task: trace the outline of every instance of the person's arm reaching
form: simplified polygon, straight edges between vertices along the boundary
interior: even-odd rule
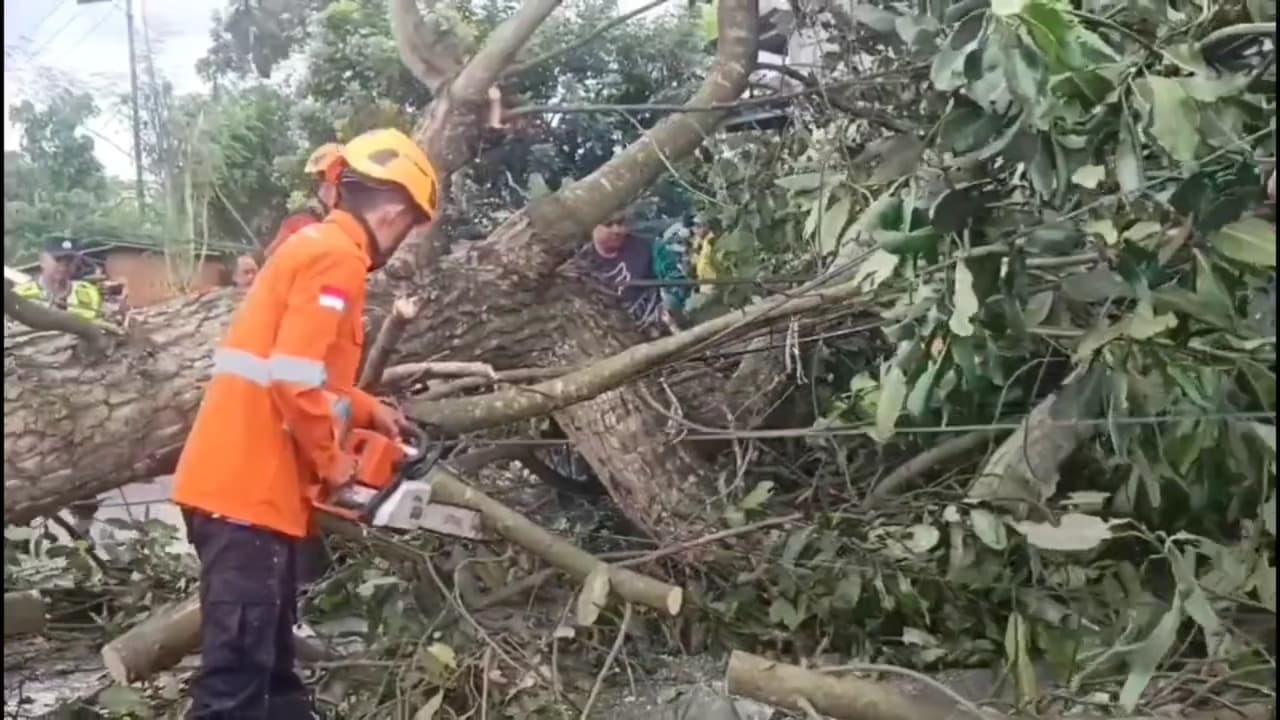
[[[349,307],[351,300],[365,280],[365,272],[359,259],[353,255],[337,252],[316,252],[307,260],[292,284],[279,331],[269,361],[271,372],[271,394],[299,448],[322,478],[329,481],[342,481],[340,450],[335,441],[335,420],[329,394],[325,390],[327,380],[324,360],[337,335],[340,324]],[[361,403],[353,399],[353,416]]]

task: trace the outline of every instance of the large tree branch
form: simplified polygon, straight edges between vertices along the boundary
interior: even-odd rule
[[[104,331],[92,322],[65,311],[43,305],[18,296],[6,281],[4,301],[4,314],[21,324],[33,329],[68,333],[77,336],[96,349],[100,349],[105,343]]]
[[[390,19],[391,29],[402,61],[414,76],[434,93],[444,86],[462,67],[463,49],[459,47],[458,38],[448,30],[443,19],[433,12],[437,0],[428,0],[426,18],[420,13],[416,0],[390,0]]]
[[[612,19],[589,31],[573,42],[535,57],[526,61],[509,66],[501,73],[500,77],[505,79],[525,72],[537,66],[570,53],[596,41],[612,30],[639,16],[665,4],[668,0],[654,0],[625,14]]]
[[[412,417],[446,431],[456,433],[491,427],[546,414],[599,395],[664,364],[677,356],[730,333],[831,304],[852,300],[860,291],[860,283],[850,282],[795,297],[772,297],[761,300],[742,310],[732,312],[671,336],[638,345],[557,378],[531,386],[514,388],[474,397],[429,401],[417,400],[406,404],[406,411]]]

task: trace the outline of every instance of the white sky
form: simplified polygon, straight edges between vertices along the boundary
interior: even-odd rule
[[[19,146],[18,134],[9,121],[9,106],[26,98],[37,102],[46,91],[61,84],[91,92],[97,100],[101,113],[87,128],[95,141],[96,154],[110,175],[127,179],[133,176],[132,143],[128,114],[115,101],[129,91],[128,46],[124,0],[96,0],[86,5],[84,0],[4,0],[4,148],[11,151]],[[156,69],[173,84],[178,95],[206,89],[195,71],[195,64],[209,48],[213,11],[225,8],[227,0],[134,0],[136,44],[142,57],[144,23],[156,56]],[[619,10],[624,13],[642,4],[645,0],[620,0]]]
[[[43,93],[60,82],[92,93],[98,101],[102,114],[90,124],[98,157],[111,176],[132,177],[133,169],[128,117],[115,106],[115,98],[129,91],[128,47],[124,0],[105,0],[91,4],[78,4],[77,0],[4,0],[4,149],[17,149],[18,137],[9,120],[9,106],[26,98],[38,101]],[[143,19],[156,54],[156,68],[172,82],[179,94],[204,88],[195,72],[195,62],[203,56],[210,44],[211,12],[224,6],[225,0],[134,0],[136,42],[141,56]]]

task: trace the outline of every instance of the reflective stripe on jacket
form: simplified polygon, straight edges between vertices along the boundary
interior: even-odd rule
[[[305,495],[306,487],[332,472],[339,453],[335,443],[333,395],[350,398],[353,425],[368,425],[378,401],[354,386],[361,353],[369,240],[361,224],[350,214],[335,210],[324,222],[310,225],[294,235],[305,242],[284,242],[254,281],[213,358],[213,373],[175,472],[174,500],[178,505],[302,538],[308,533],[312,510]]]
[[[36,279],[16,285],[13,290],[19,297],[58,307],[78,316],[91,320],[97,319],[101,311],[102,299],[99,289],[92,283],[81,281],[72,281],[63,308],[62,303],[51,303],[42,285]]]

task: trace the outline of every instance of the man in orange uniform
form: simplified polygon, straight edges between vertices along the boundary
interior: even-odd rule
[[[321,222],[328,211],[336,205],[338,180],[344,165],[342,157],[342,146],[336,143],[327,143],[315,149],[304,164],[304,172],[314,177],[317,183],[316,198],[302,211],[286,217],[273,240],[268,244],[264,251],[264,257],[271,256],[283,241],[298,231],[311,224]]]
[[[402,414],[354,387],[361,350],[366,274],[385,263],[410,231],[436,217],[438,184],[432,167],[419,146],[397,130],[375,130],[346,144],[338,204],[322,222],[303,229],[262,268],[214,355],[212,376],[176,470],[174,499],[187,513],[189,536],[201,561],[202,665],[193,684],[193,719],[291,720],[312,717],[311,701],[293,669],[292,632],[296,614],[296,569],[298,546],[312,528],[312,506],[306,493],[319,482],[335,488],[350,480],[355,464],[337,445],[335,401],[348,400],[352,423],[395,436],[408,425]]]

